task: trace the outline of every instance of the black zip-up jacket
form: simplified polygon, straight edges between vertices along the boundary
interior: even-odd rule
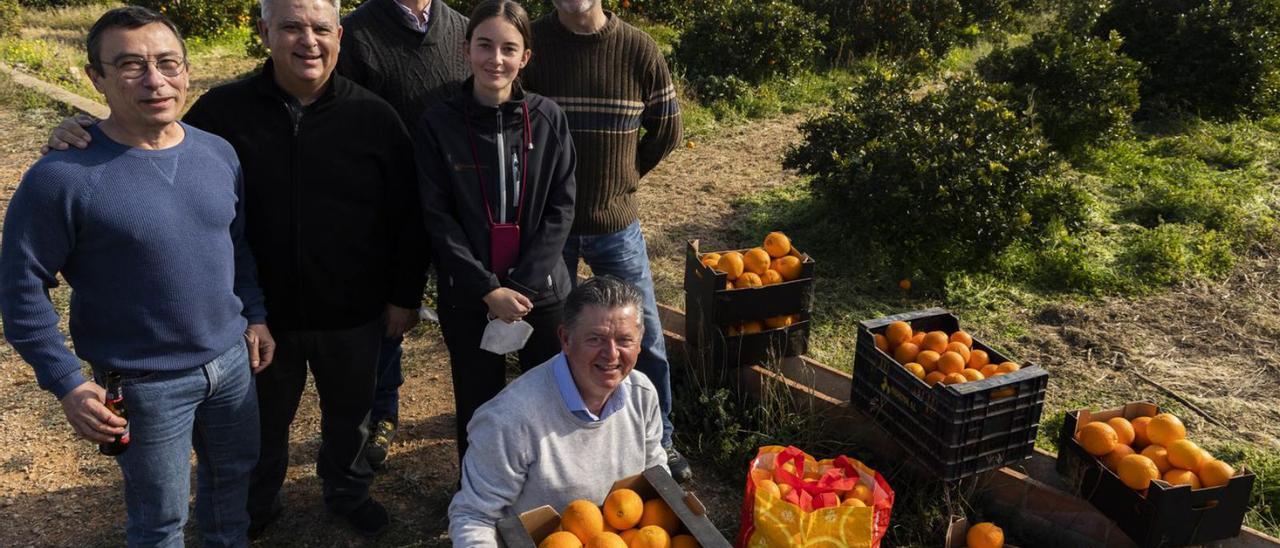
[[[264,291],[269,325],[273,330],[323,330],[356,327],[378,318],[388,303],[415,310],[421,301],[429,252],[422,224],[411,145],[406,128],[389,103],[335,73],[320,98],[304,107],[276,84],[270,60],[259,73],[244,79],[214,88],[198,99],[183,120],[231,142],[243,166],[246,194],[246,236],[258,265],[260,283]]]
[[[562,252],[573,221],[576,158],[565,115],[552,100],[516,88],[510,100],[495,108],[479,104],[472,95],[472,79],[454,86],[446,100],[429,107],[413,131],[424,217],[437,271],[439,300],[444,305],[486,310],[482,297],[502,285],[528,296],[535,306],[564,300],[570,289],[570,277]],[[520,220],[520,253],[517,265],[501,283],[490,267],[490,226],[477,169],[481,171],[495,223],[515,222],[518,200],[524,201]],[[527,104],[532,147],[522,156],[521,147],[526,145],[523,103]],[[527,189],[520,195],[521,175],[527,169]]]

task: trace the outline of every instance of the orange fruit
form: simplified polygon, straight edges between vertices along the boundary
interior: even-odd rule
[[[702,255],[700,260],[702,264],[710,268],[716,269],[719,260],[721,256],[719,253],[707,253]]]
[[[946,375],[940,371],[934,371],[927,374],[924,380],[928,386],[932,387],[944,379]]]
[[[998,372],[998,365],[989,363],[981,368],[980,372],[986,377],[990,377],[995,376]]]
[[[940,356],[937,362],[937,370],[945,374],[960,373],[964,368],[964,358],[959,354],[952,351],[948,351]]]
[[[1004,374],[1011,373],[1020,369],[1020,366],[1016,363],[1007,361],[1002,363],[998,367],[998,374]]]
[[[874,334],[873,336],[876,348],[884,352],[889,353],[890,350],[888,341],[884,335],[878,334]]]
[[[966,534],[966,541],[968,548],[1001,548],[1004,544],[1004,535],[1001,528],[989,522],[981,522],[970,527]]]
[[[649,526],[657,526],[669,533],[673,533],[681,526],[678,518],[668,505],[661,498],[656,498],[644,502],[643,514],[638,526],[643,530]]]
[[[873,492],[871,488],[864,483],[857,483],[854,488],[850,492],[851,495],[865,504],[870,505],[873,500]]]
[[[615,529],[622,530],[633,528],[640,520],[643,510],[644,501],[636,492],[630,489],[622,488],[611,492],[605,500],[603,507],[603,515],[606,522]],[[757,482],[758,490],[763,482]]]
[[[1133,444],[1136,449],[1142,449],[1151,443],[1147,434],[1147,426],[1153,418],[1149,416],[1141,416],[1130,421],[1134,431],[1134,439]]]
[[[989,363],[989,358],[987,352],[982,350],[972,350],[969,358],[967,362],[967,367],[973,369],[980,369]]]
[[[848,497],[841,503],[843,506],[860,507],[865,507],[868,505],[861,500],[855,497]]]
[[[940,357],[940,354],[931,350],[923,350],[917,354],[915,362],[921,365],[927,373],[936,370],[937,365],[937,361]]]
[[[784,498],[795,489],[789,484],[783,484],[778,484],[780,495],[780,497]]]
[[[972,347],[972,337],[966,332],[961,330],[955,332],[950,335],[949,340],[951,342],[959,342],[970,348]]]
[[[1227,484],[1231,478],[1235,476],[1236,472],[1229,464],[1219,460],[1214,459],[1202,464],[1199,474],[1201,480],[1204,487],[1214,487]]]
[[[670,536],[668,532],[661,527],[650,525],[641,527],[628,544],[630,548],[668,548],[670,543]]]
[[[906,342],[896,347],[893,354],[898,363],[908,363],[915,360],[919,352],[919,347],[914,343]]]
[[[1119,462],[1123,457],[1136,453],[1129,445],[1117,444],[1111,452],[1102,457],[1103,462],[1106,467],[1114,472],[1118,469]]]
[[[1120,479],[1130,488],[1139,491],[1147,489],[1152,481],[1161,477],[1156,464],[1150,459],[1142,455],[1135,454],[1126,456],[1120,460],[1116,472]]]
[[[619,535],[628,546],[630,546],[631,542],[638,533],[639,530],[633,528],[618,533]]]
[[[896,321],[887,326],[884,334],[891,349],[895,348],[899,345],[909,340],[912,335],[912,331],[910,325],[905,322],[900,321]]]
[[[572,533],[584,544],[603,531],[604,520],[601,510],[591,501],[584,499],[579,499],[571,502],[562,513],[561,526],[564,530]]]
[[[944,377],[942,382],[947,385],[959,384],[969,381],[963,374],[959,373],[949,373]]]
[[[947,345],[946,351],[955,352],[961,355],[961,356],[967,364],[971,356],[971,350],[966,346],[961,343],[956,342],[952,342]]]
[[[763,248],[771,258],[780,258],[787,255],[791,252],[792,245],[789,239],[784,233],[775,231],[768,234],[763,241]]]
[[[923,343],[926,333],[921,331],[922,332],[915,332],[912,336],[909,342],[910,342],[919,346]]]
[[[606,531],[601,533],[592,539],[590,542],[586,543],[585,548],[628,548],[628,543],[621,538],[618,534]]]
[[[1175,467],[1190,470],[1198,470],[1204,462],[1204,455],[1201,450],[1195,443],[1185,439],[1178,439],[1165,446],[1168,453],[1168,459],[1171,465]]]
[[[700,548],[700,545],[692,535],[686,534],[680,534],[682,535],[677,535],[671,538],[670,547],[673,548]]]
[[[753,320],[744,322],[740,326],[741,333],[745,335],[759,333],[764,330],[761,322]]]
[[[969,382],[984,380],[985,378],[980,371],[975,369],[967,368],[963,370],[962,369],[961,373]]]
[[[1174,415],[1167,413],[1162,413],[1155,416],[1147,425],[1146,430],[1150,443],[1167,446],[1174,441],[1185,438],[1186,430],[1182,422]]]
[[[793,322],[793,315],[782,315],[768,318],[767,317],[764,321],[765,326],[771,329],[775,329],[785,327],[791,325]]]
[[[566,531],[557,531],[547,536],[538,546],[540,548],[582,548],[583,544],[577,536],[570,532]]]
[[[1140,454],[1147,457],[1157,465],[1158,471],[1162,474],[1173,468],[1168,459],[1168,454],[1167,450],[1164,446],[1156,444],[1151,444],[1144,448]]]
[[[1113,451],[1117,443],[1117,435],[1114,429],[1106,423],[1094,421],[1089,423],[1078,429],[1076,436],[1077,442],[1090,454],[1097,457],[1103,456]]]
[[[1193,471],[1177,468],[1168,471],[1163,476],[1164,481],[1173,485],[1189,485],[1194,489],[1201,489],[1201,480]]]
[[[781,492],[778,484],[772,480],[768,479],[756,481],[757,491],[769,494],[775,497],[781,497]]]
[[[742,254],[734,251],[723,253],[716,265],[716,269],[726,273],[729,280],[736,280],[744,271],[744,258]]]
[[[904,365],[906,369],[919,379],[923,380],[927,374],[923,366],[918,363],[912,362]]]
[[[751,272],[759,276],[769,269],[771,260],[768,253],[763,249],[758,247],[748,250],[743,256],[744,268],[747,272]]]
[[[776,260],[773,265],[773,269],[778,271],[784,280],[789,281],[797,279],[801,276],[801,260],[797,257],[791,255],[787,255]]]
[[[1204,457],[1201,460],[1201,466],[1215,459],[1212,454],[1200,447],[1200,451]],[[1193,471],[1199,474],[1201,470],[1198,468]]]
[[[738,289],[754,287],[761,287],[763,284],[761,278],[755,272],[743,272],[734,282],[735,289]]]
[[[725,291],[726,290],[731,290],[735,289],[734,284],[733,286],[733,281],[731,280],[726,279]]]
[[[1135,432],[1131,422],[1122,417],[1114,417],[1106,421],[1115,431],[1117,435],[1117,439],[1118,443],[1126,445],[1131,445],[1135,438]]]
[[[781,283],[783,280],[780,273],[775,270],[767,269],[760,276],[763,285],[771,285]]]
[[[933,331],[926,334],[921,345],[921,350],[929,350],[940,354],[946,350],[948,342],[946,333],[939,331]]]

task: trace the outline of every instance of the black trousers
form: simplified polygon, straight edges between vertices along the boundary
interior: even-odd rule
[[[460,465],[467,448],[467,426],[478,407],[493,398],[506,386],[506,356],[492,353],[479,348],[483,333],[489,321],[485,310],[445,306],[439,311],[442,333],[450,355],[456,414],[457,447]],[[534,329],[525,346],[518,353],[522,373],[539,365],[560,352],[560,345],[556,332],[563,314],[563,301],[552,304],[535,306],[524,318]]]
[[[321,443],[317,457],[316,470],[323,483],[325,505],[332,513],[345,514],[365,501],[374,475],[362,452],[369,434],[368,420],[374,396],[376,369],[385,322],[380,318],[359,327],[339,330],[273,332],[277,347],[273,363],[256,377],[261,423],[261,454],[251,478],[248,506],[251,518],[262,519],[280,504],[279,497],[288,466],[289,430],[305,387],[308,367],[314,377],[321,411]]]

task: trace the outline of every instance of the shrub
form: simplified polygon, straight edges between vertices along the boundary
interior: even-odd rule
[[[554,10],[551,0],[527,0],[520,3],[526,10],[531,20],[535,20],[540,17]],[[445,0],[449,6],[463,15],[469,17],[472,11],[477,4],[481,3],[482,0],[455,0],[451,1]]]
[[[1125,38],[1120,52],[1139,61],[1150,70],[1141,87],[1144,112],[1153,112],[1170,108],[1192,110],[1208,116],[1229,119],[1243,115],[1254,116],[1276,111],[1280,104],[1280,32],[1280,0],[1114,0],[1110,8],[1101,15],[1093,31],[1101,36],[1115,29]]]
[[[640,15],[652,21],[682,26],[692,21],[697,14],[724,0],[622,0],[616,4],[624,11]]]
[[[100,0],[19,0],[15,2],[25,7],[37,9],[59,8],[66,7],[81,6],[100,3]],[[9,3],[9,0],[6,0],[0,3]]]
[[[257,0],[139,0],[134,3],[159,12],[170,18],[187,37],[212,37],[220,35],[233,28],[250,24],[252,15],[258,4]]]
[[[1042,176],[1055,161],[1031,121],[997,98],[1003,90],[967,75],[947,80],[943,88],[912,99],[913,83],[887,72],[874,72],[829,114],[801,125],[806,143],[789,151],[783,165],[813,176],[811,183],[816,196],[843,213],[850,249],[879,251],[899,267],[938,276],[949,270],[979,267],[1032,228],[1034,206]]]
[[[16,0],[0,0],[0,36],[4,36],[17,35],[21,27],[21,9]]]
[[[1014,20],[1014,10],[1009,0],[796,0],[797,4],[821,16],[828,22],[829,30],[822,36],[830,58],[839,63],[847,63],[858,55],[879,54],[902,58],[916,55],[923,51],[936,58],[956,44],[972,44],[982,32],[1010,26]]]
[[[1045,137],[1058,149],[1073,155],[1085,146],[1104,142],[1120,135],[1127,130],[1132,116],[1139,106],[1138,88],[1143,66],[1118,52],[1122,42],[1115,32],[1107,39],[1081,37],[1066,33],[1043,33],[1035,35],[1029,44],[1018,48],[997,50],[978,63],[977,69],[982,76],[990,81],[1007,83],[1012,86],[1014,102],[1023,110],[1030,109],[1037,117]]]
[[[812,66],[815,59],[824,49],[818,38],[825,30],[825,24],[817,17],[790,3],[780,0],[768,0],[762,3],[736,2],[723,4],[700,14],[684,33],[674,53],[692,83],[697,86],[699,78],[732,76],[750,83],[758,83],[775,75],[789,76]]]

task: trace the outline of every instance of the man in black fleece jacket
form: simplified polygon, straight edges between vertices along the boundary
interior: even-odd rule
[[[279,494],[288,464],[288,434],[310,367],[320,399],[323,432],[316,469],[323,482],[326,507],[364,534],[378,534],[390,523],[385,509],[367,494],[374,474],[362,454],[368,434],[368,417],[373,400],[376,361],[383,336],[400,336],[416,315],[423,291],[427,249],[417,193],[413,150],[406,130],[393,108],[384,100],[334,72],[341,32],[334,0],[267,1],[260,29],[272,55],[260,74],[210,90],[188,111],[185,121],[227,139],[239,155],[245,174],[248,240],[258,263],[270,325],[279,345],[273,366],[257,377],[263,449],[249,490],[250,534],[257,536],[282,510]]]

